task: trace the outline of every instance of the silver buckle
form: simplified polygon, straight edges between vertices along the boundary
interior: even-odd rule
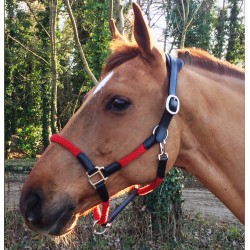
[[[169,113],[173,115],[177,114],[179,110],[180,106],[180,103],[178,97],[175,95],[170,95],[167,97],[166,104],[166,108]],[[169,107],[170,102],[172,98],[176,100],[178,104],[177,107],[176,111],[172,111]]]
[[[96,190],[96,185],[102,182],[103,180],[104,184],[108,178],[109,177],[105,177],[102,172],[102,170],[105,168],[103,167],[96,166],[95,169],[96,167],[97,171],[91,175],[90,176],[87,172],[88,180],[89,178],[89,182]],[[97,176],[98,174],[99,176],[99,177],[97,181],[92,180],[93,178]]]

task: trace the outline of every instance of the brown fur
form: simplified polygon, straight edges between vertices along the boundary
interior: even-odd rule
[[[197,178],[231,210],[240,221],[244,222],[245,211],[244,206],[245,189],[244,182],[245,171],[244,166],[244,91],[236,91],[244,88],[243,71],[234,66],[216,59],[205,52],[195,49],[179,51],[179,56],[185,61],[185,65],[178,75],[178,95],[181,105],[179,113],[173,117],[168,130],[169,134],[166,146],[166,150],[169,156],[166,173],[175,165],[185,169]],[[103,75],[112,70],[112,76],[104,86],[95,93],[95,86],[90,92],[81,106],[59,134],[67,139],[82,150],[96,166],[106,166],[132,152],[151,134],[154,127],[159,123],[165,108],[169,75],[165,64],[164,53],[153,46],[138,5],[134,4],[136,29],[134,30],[136,43],[123,41],[115,29],[116,40],[113,45],[113,52],[104,69]],[[51,143],[34,167],[23,187],[20,200],[20,208],[28,226],[32,229],[45,234],[58,235],[70,232],[75,225],[78,217],[101,202],[100,198],[95,190],[90,184],[83,168],[77,159],[68,151],[57,144]],[[155,146],[121,170],[110,176],[106,183],[110,195],[112,196],[136,184],[143,185],[153,182],[156,177],[158,162],[159,147]],[[120,112],[107,108],[107,104],[118,96],[130,101],[129,108]],[[145,28],[142,33],[140,27]],[[202,68],[207,70],[196,70]]]

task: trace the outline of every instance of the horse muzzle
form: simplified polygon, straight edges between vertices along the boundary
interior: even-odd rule
[[[38,189],[36,190],[32,190],[26,193],[22,193],[20,200],[20,210],[25,220],[26,225],[32,230],[39,233],[47,235],[58,236],[66,234],[70,232],[73,228],[76,223],[77,219],[75,212],[76,205],[67,195],[63,197],[57,202],[52,203],[45,200],[45,196],[42,190]]]

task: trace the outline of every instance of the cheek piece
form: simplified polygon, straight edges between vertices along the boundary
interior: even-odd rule
[[[95,166],[89,158],[76,146],[68,140],[57,134],[53,134],[50,139],[51,141],[60,145],[71,152],[80,162],[86,172],[90,184],[97,192],[102,202],[102,209],[98,206],[95,207],[93,211],[95,220],[94,227],[98,224],[104,227],[104,230],[98,231],[94,229],[94,234],[103,234],[110,227],[112,222],[123,209],[138,195],[145,195],[151,192],[161,184],[165,176],[166,167],[168,159],[168,155],[165,149],[166,142],[168,135],[168,128],[173,116],[178,113],[180,105],[179,99],[176,95],[177,87],[178,72],[184,65],[183,61],[168,54],[166,54],[166,64],[169,70],[169,94],[166,100],[166,106],[159,124],[155,127],[151,136],[150,136],[132,152],[121,159],[110,164],[104,167]],[[110,205],[110,197],[106,185],[106,181],[110,175],[125,167],[143,154],[155,144],[159,144],[160,148],[160,151],[158,155],[158,168],[155,181],[145,186],[141,187],[135,185],[127,198],[109,215]]]

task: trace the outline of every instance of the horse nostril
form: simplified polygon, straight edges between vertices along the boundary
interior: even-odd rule
[[[25,217],[29,222],[33,224],[37,222],[41,219],[42,215],[42,199],[40,195],[36,193],[32,193],[26,198],[25,205]]]

